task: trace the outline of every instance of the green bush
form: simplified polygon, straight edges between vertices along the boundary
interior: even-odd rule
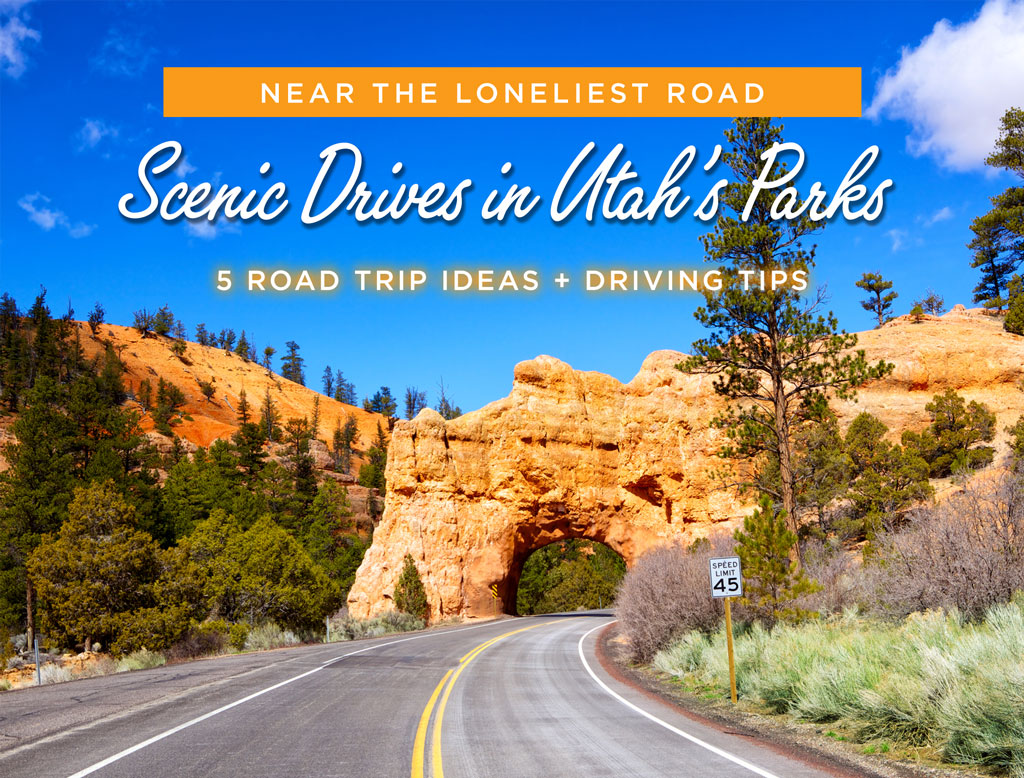
[[[175,661],[189,660],[223,653],[229,641],[229,626],[224,620],[213,620],[205,622],[190,630],[166,652],[168,660]]]
[[[1008,293],[1009,297],[1008,309],[1004,322],[1004,329],[1011,333],[1020,335],[1024,334],[1024,294],[1022,294],[1022,281],[1020,275],[1014,275],[1009,283]]]
[[[264,650],[296,645],[302,642],[300,638],[290,630],[283,630],[276,624],[272,622],[267,622],[251,629],[246,637],[244,648],[251,651]]]
[[[15,656],[16,652],[10,637],[10,631],[5,627],[0,627],[0,672],[6,670],[8,661]]]
[[[237,651],[244,651],[250,630],[248,625],[243,622],[239,622],[231,625],[229,633],[229,644]]]
[[[426,624],[423,620],[411,615],[397,611],[391,611],[372,619],[355,619],[347,616],[338,621],[331,620],[331,638],[332,642],[379,637],[390,634],[420,630],[425,628]]]
[[[145,648],[134,652],[126,656],[119,661],[117,667],[117,672],[126,672],[138,670],[150,669],[162,666],[166,663],[166,659],[163,654],[150,651]]]
[[[142,608],[120,614],[114,620],[115,628],[113,632],[116,636],[110,647],[111,653],[116,656],[124,656],[140,650],[161,651],[180,640],[186,633],[189,627],[188,608],[183,603],[174,606]]]
[[[6,691],[12,689],[12,685],[9,680],[4,679],[0,679],[0,691]]]
[[[398,611],[411,615],[426,622],[429,614],[429,607],[424,587],[417,568],[411,554],[405,554],[402,572],[393,594],[395,605]]]
[[[981,622],[969,623],[953,612],[935,610],[911,615],[899,623],[879,622],[851,612],[825,620],[794,625],[778,624],[770,633],[758,626],[741,628],[736,639],[737,686],[741,696],[808,722],[837,722],[849,728],[861,742],[877,740],[933,748],[949,763],[986,766],[1002,774],[1024,777],[1024,594],[1017,595],[1012,603],[992,607]],[[712,635],[691,631],[655,657],[655,668],[709,687],[728,688],[728,673],[724,631]]]

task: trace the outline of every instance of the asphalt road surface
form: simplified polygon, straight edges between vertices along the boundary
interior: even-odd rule
[[[598,631],[613,620],[607,612],[581,615],[512,619],[402,636],[240,655],[0,694],[0,777],[118,777],[238,776],[242,778],[301,776],[452,778],[591,776],[687,776],[717,778],[819,778],[828,774],[743,737],[704,726],[608,676],[594,654]]]

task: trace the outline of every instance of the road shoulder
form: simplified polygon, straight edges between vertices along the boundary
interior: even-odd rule
[[[876,754],[863,754],[859,745],[832,739],[823,733],[830,731],[828,725],[801,723],[784,716],[768,715],[739,706],[734,708],[727,700],[707,700],[690,693],[664,675],[650,668],[635,666],[629,659],[617,625],[613,623],[598,633],[595,648],[595,653],[604,671],[621,683],[696,722],[722,732],[756,741],[779,754],[805,763],[841,778],[984,778],[987,774],[968,769],[939,767]]]

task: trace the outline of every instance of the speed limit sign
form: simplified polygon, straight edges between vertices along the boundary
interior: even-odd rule
[[[737,690],[734,655],[732,621],[730,604],[733,597],[743,597],[743,589],[740,557],[735,556],[720,558],[713,558],[709,559],[711,592],[712,598],[724,598],[724,611],[726,628],[731,700],[735,705],[737,701]]]
[[[742,597],[743,591],[740,558],[735,557],[714,558],[710,559],[710,580],[712,597],[717,598]]]

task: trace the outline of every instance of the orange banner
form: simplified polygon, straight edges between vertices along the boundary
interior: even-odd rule
[[[801,117],[859,117],[861,113],[861,68],[825,67],[548,68],[544,67],[449,68],[423,67],[365,68],[319,67],[164,67],[164,116],[169,117],[701,117],[766,116]]]

